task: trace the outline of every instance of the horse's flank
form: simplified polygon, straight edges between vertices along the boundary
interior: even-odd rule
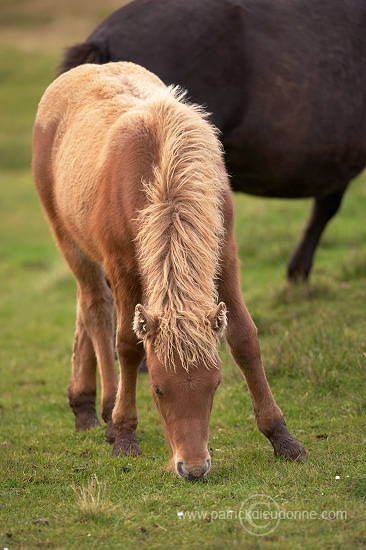
[[[66,140],[60,122],[57,131],[62,137],[62,148],[55,153],[59,172],[56,179],[56,206],[65,213],[70,231],[84,250],[108,270],[104,260],[107,255],[116,257],[117,251],[133,247],[132,253],[143,288],[145,304],[148,313],[158,320],[154,348],[161,362],[167,366],[174,363],[173,356],[177,354],[185,370],[203,360],[208,366],[215,355],[217,342],[207,317],[217,302],[216,282],[219,266],[219,254],[224,230],[221,209],[222,192],[228,184],[220,145],[213,127],[206,119],[205,113],[197,106],[186,104],[179,90],[165,87],[159,79],[147,71],[130,63],[119,63],[98,67],[85,65],[74,70],[73,95],[62,115],[66,120],[69,136]],[[121,166],[114,174],[124,174],[124,182],[106,176],[115,162]],[[138,158],[145,155],[151,168],[139,171]],[[80,96],[85,88],[78,85],[81,77],[90,82],[88,95]],[[121,231],[131,237],[129,245],[116,242]],[[59,86],[60,99],[66,95],[62,76],[52,86]],[[110,225],[116,217],[108,214],[118,206],[118,230]],[[107,139],[101,149],[97,133],[107,132]],[[140,174],[139,178],[129,182],[128,173]],[[120,150],[128,152],[122,161],[118,156]],[[78,150],[78,158],[73,158],[72,149]],[[127,263],[131,254],[124,254]],[[128,194],[122,186],[129,186]],[[58,139],[53,143],[57,150]],[[70,72],[66,78],[70,84]]]

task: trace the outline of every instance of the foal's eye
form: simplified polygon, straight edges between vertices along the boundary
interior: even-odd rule
[[[162,393],[158,386],[154,386],[154,390],[157,395],[162,396],[164,395],[163,392]]]

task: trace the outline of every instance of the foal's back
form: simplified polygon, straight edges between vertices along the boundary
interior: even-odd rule
[[[50,221],[55,230],[61,229],[79,243],[82,249],[99,262],[103,263],[104,256],[110,254],[114,234],[125,235],[127,242],[131,243],[135,213],[143,206],[142,181],[150,181],[158,152],[149,136],[148,112],[146,106],[150,98],[168,93],[168,89],[156,76],[139,66],[129,63],[111,63],[101,66],[88,64],[78,67],[60,76],[46,91],[39,105],[33,136],[33,169],[36,185]]]

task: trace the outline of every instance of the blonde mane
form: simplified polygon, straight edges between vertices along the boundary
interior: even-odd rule
[[[158,358],[166,367],[174,364],[173,356],[177,354],[185,370],[203,360],[208,367],[212,363],[218,343],[207,316],[215,306],[217,299],[215,280],[218,272],[219,253],[224,231],[221,204],[223,190],[227,182],[220,143],[217,138],[217,132],[206,119],[207,115],[200,107],[183,101],[184,94],[175,88],[168,88],[148,101],[148,120],[153,127],[159,153],[159,162],[154,168],[152,181],[143,183],[147,199],[146,207],[139,213],[138,224],[137,247],[144,284],[146,307],[149,313],[158,319],[158,328],[154,345]]]

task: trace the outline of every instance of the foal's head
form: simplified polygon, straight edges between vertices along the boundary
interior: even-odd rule
[[[221,381],[221,363],[216,351],[215,346],[206,360],[204,355],[198,353],[196,362],[189,364],[185,361],[184,352],[184,346],[178,351],[172,348],[168,365],[159,352],[159,333],[164,319],[149,314],[141,305],[137,305],[134,322],[134,329],[139,339],[144,342],[147,358],[147,362],[150,378],[152,395],[161,417],[167,441],[171,450],[171,464],[179,475],[186,479],[191,480],[203,478],[210,471],[211,461],[208,449],[209,423],[214,394]],[[216,342],[223,333],[226,327],[226,308],[224,303],[221,303],[205,317],[203,330],[209,330],[212,334],[212,341]]]

